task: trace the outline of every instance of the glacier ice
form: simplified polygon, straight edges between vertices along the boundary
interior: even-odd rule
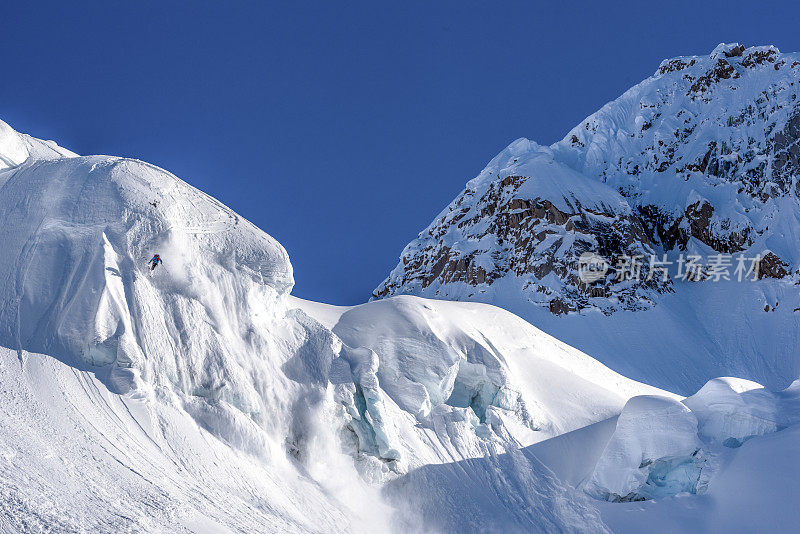
[[[683,492],[695,493],[704,462],[701,452],[703,445],[697,434],[697,420],[691,411],[677,400],[659,396],[638,396],[629,400],[618,417],[615,430],[598,461],[591,476],[585,484],[586,491],[599,498],[616,502],[638,500]]]
[[[728,377],[722,377],[711,380],[696,393],[682,401],[698,418],[700,436],[714,443],[721,443],[730,447],[739,447],[745,441],[753,437],[776,432],[797,423],[800,419],[796,411],[796,401],[797,381],[784,391],[773,392],[752,381]]]
[[[774,432],[780,428],[775,404],[771,393],[755,382],[732,378],[718,378],[710,381],[694,395],[683,401],[698,418],[700,435],[710,440],[730,446],[738,446],[747,439],[754,436]]]

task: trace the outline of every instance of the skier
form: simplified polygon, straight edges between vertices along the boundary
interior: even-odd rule
[[[159,263],[163,263],[159,255],[160,254],[155,254],[153,258],[148,262],[151,266],[151,271],[153,271]]]

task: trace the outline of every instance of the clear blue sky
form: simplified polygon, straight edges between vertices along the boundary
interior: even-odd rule
[[[223,201],[279,240],[287,248],[295,268],[297,296],[340,304],[361,303],[395,265],[402,249],[509,141],[524,136],[545,144],[556,141],[583,118],[653,72],[664,57],[709,53],[719,41],[738,41],[745,45],[774,44],[784,51],[800,51],[800,10],[794,2],[503,2],[429,1],[423,2],[107,1],[3,2],[0,8],[0,117],[20,131],[55,140],[78,153],[126,155],[156,163]]]

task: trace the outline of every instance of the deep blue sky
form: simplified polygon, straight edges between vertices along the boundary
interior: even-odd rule
[[[394,266],[401,251],[496,153],[515,138],[525,136],[544,144],[554,142],[590,113],[654,71],[664,57],[709,53],[719,41],[738,41],[745,45],[774,44],[784,51],[800,51],[799,11],[794,2],[599,2],[394,2],[134,1],[83,1],[79,2],[3,2],[0,7],[0,117],[20,131],[55,140],[76,152],[126,155],[156,163],[223,201],[279,240],[287,248],[295,268],[295,295],[343,305],[362,302]]]

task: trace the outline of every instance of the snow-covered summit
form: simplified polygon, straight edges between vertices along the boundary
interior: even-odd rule
[[[610,221],[619,214],[628,219],[636,243],[644,252],[686,250],[694,241],[717,252],[770,251],[775,274],[795,271],[800,258],[790,238],[798,224],[798,192],[795,188],[800,167],[800,122],[797,102],[800,55],[780,53],[776,48],[721,44],[708,56],[681,57],[664,61],[656,73],[586,119],[550,148],[519,138],[500,153],[403,253],[397,268],[375,292],[375,296],[409,293],[450,298],[465,298],[470,294],[491,293],[494,281],[516,278],[523,294],[534,303],[549,305],[555,313],[590,307],[609,309],[608,298],[621,300],[611,308],[641,309],[641,304],[627,295],[631,288],[578,284],[572,270],[559,267],[556,280],[546,279],[554,266],[553,239],[561,256],[567,251],[559,235],[583,241],[568,258],[573,262],[584,251],[596,252],[611,262],[631,246],[603,246],[603,234],[613,233]],[[573,223],[562,229],[550,227],[530,206],[550,204]],[[462,281],[446,265],[462,265],[459,271],[485,271],[490,276],[468,276]],[[487,201],[485,194],[491,187],[503,192],[500,204]],[[587,228],[574,224],[587,218],[606,218]],[[524,226],[523,231],[509,232],[509,227]]]
[[[771,46],[746,47],[733,43],[718,45],[709,55],[679,57],[663,61],[655,73],[594,113],[548,148],[520,138],[498,154],[401,254],[397,266],[373,292],[373,299],[402,294],[493,303],[514,311],[622,371],[643,379],[647,362],[668,362],[673,371],[684,365],[710,365],[714,370],[691,379],[686,374],[669,376],[660,385],[690,392],[715,375],[735,373],[777,387],[796,379],[800,364],[786,344],[768,343],[797,329],[800,305],[793,284],[797,280],[800,257],[796,243],[800,233],[800,54],[786,54]],[[692,254],[705,264],[718,255],[731,255],[729,277],[733,277],[738,258],[753,259],[760,281],[737,284],[718,284],[677,279],[678,264]],[[579,275],[585,255],[602,268],[602,277],[587,280]],[[623,268],[639,255],[639,271],[627,276]],[[541,310],[563,318],[560,322],[541,315]],[[614,317],[606,321],[593,316],[596,311]],[[752,335],[751,323],[759,323],[759,334]],[[621,356],[644,353],[653,357],[642,358]],[[627,312],[647,313],[636,319]],[[670,267],[657,271],[658,261]],[[694,343],[678,343],[689,336]],[[604,335],[606,328],[619,335]]]

